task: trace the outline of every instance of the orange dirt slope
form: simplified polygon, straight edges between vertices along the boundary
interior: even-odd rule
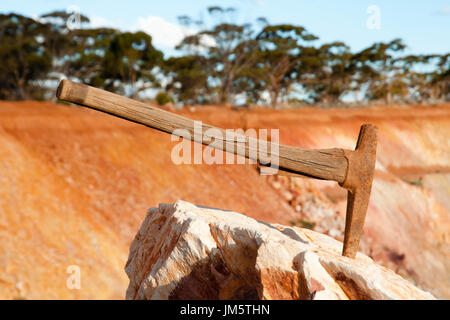
[[[13,299],[59,298],[66,299],[81,299],[124,298],[128,281],[124,271],[130,243],[144,218],[147,209],[163,202],[172,202],[182,199],[196,204],[241,212],[260,220],[285,224],[298,223],[341,239],[345,206],[345,192],[333,182],[260,176],[254,165],[176,165],[171,162],[170,153],[176,142],[171,142],[169,135],[88,109],[37,102],[0,102],[0,298]],[[280,128],[280,143],[311,148],[354,147],[360,125],[365,122],[375,123],[380,129],[377,170],[361,248],[376,260],[439,297],[450,298],[450,202],[450,105],[425,107],[381,107],[361,109],[338,109],[320,110],[312,108],[282,111],[264,110],[237,111],[229,108],[207,107],[186,108],[183,115],[226,128]],[[66,269],[73,265],[79,266],[81,274],[81,289],[69,289],[66,283],[71,275]]]

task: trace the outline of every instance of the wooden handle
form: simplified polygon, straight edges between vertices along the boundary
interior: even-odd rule
[[[62,80],[57,90],[56,96],[61,100],[67,101],[91,108],[172,134],[173,133],[196,142],[211,146],[220,150],[233,150],[233,153],[267,164],[267,158],[262,158],[260,153],[255,150],[255,146],[264,146],[266,142],[261,143],[257,139],[242,135],[234,134],[233,139],[229,139],[225,130],[202,123],[200,132],[194,129],[195,121],[191,119],[109,92],[89,86],[66,80]],[[323,149],[319,150],[299,148],[277,144],[278,148],[278,164],[281,170],[295,174],[299,174],[320,179],[333,180],[340,183],[345,180],[348,164],[342,149]],[[176,129],[183,129],[189,135],[177,134]],[[275,151],[269,150],[269,156],[277,156]],[[209,131],[208,135],[203,134],[209,129],[214,129]],[[213,130],[218,134],[212,134]]]

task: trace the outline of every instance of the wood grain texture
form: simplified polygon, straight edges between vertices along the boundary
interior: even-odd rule
[[[112,93],[100,89],[66,80],[62,80],[57,90],[57,97],[61,100],[78,104],[147,126],[164,132],[177,135],[193,141],[207,145],[223,151],[232,150],[234,154],[240,155],[265,164],[268,159],[278,156],[279,161],[278,166],[286,173],[299,174],[320,179],[333,180],[342,183],[346,178],[348,163],[343,149],[304,149],[276,144],[271,150],[263,149],[268,152],[258,152],[258,146],[264,147],[267,143],[251,137],[234,133],[230,135],[230,131],[201,123],[201,130],[194,130],[200,123],[191,119]]]

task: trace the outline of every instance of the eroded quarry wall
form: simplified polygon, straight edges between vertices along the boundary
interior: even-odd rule
[[[53,298],[77,299],[124,298],[128,282],[124,269],[130,244],[143,220],[147,209],[164,202],[171,203],[180,199],[200,205],[237,211],[262,221],[308,227],[342,241],[346,193],[333,182],[261,176],[254,165],[176,165],[171,162],[170,153],[176,142],[171,142],[169,135],[91,110],[48,103],[24,102],[16,103],[0,102],[0,298],[12,299]],[[382,107],[346,110],[340,109],[319,110],[311,108],[292,111],[235,111],[228,108],[207,107],[187,108],[183,115],[225,128],[280,128],[280,143],[309,148],[354,147],[360,125],[368,121],[380,127],[377,166],[361,249],[377,262],[390,268],[423,289],[429,291],[439,298],[450,298],[450,105],[422,107]],[[77,265],[81,272],[81,289],[69,289],[67,267]]]

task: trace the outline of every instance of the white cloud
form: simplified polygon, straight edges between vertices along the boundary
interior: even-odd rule
[[[448,6],[444,6],[440,11],[440,13],[445,14],[450,14],[450,6],[446,5]]]
[[[450,15],[450,6],[448,5],[446,5],[442,7],[439,11],[435,12],[435,14],[446,15]]]
[[[265,7],[265,2],[262,0],[255,0],[251,1],[257,6],[261,7]]]
[[[122,31],[129,31],[134,32],[139,31],[143,31],[152,36],[152,44],[157,48],[171,54],[174,54],[174,49],[183,39],[185,37],[196,33],[197,32],[184,26],[166,21],[164,18],[156,16],[139,17],[135,23],[131,25],[125,25],[119,21],[111,21],[100,16],[92,16],[90,19],[90,27],[94,28],[105,27],[109,27],[121,30]],[[215,42],[213,38],[205,36],[202,39],[203,44],[207,46],[214,46]]]
[[[132,29],[136,30],[140,30],[145,32],[152,36],[152,40],[153,44],[157,47],[166,48],[173,48],[180,43],[182,39],[186,36],[194,33],[193,31],[183,26],[169,22],[160,17],[154,16],[148,16],[147,18],[139,17],[136,24]]]
[[[109,27],[111,26],[111,22],[104,18],[99,16],[93,16],[91,17],[90,18],[90,25],[92,28]]]
[[[104,18],[100,16],[90,16],[89,19],[90,21],[89,26],[93,28],[101,28],[103,27],[108,28],[112,28],[121,30],[128,29],[119,21],[112,21]]]

